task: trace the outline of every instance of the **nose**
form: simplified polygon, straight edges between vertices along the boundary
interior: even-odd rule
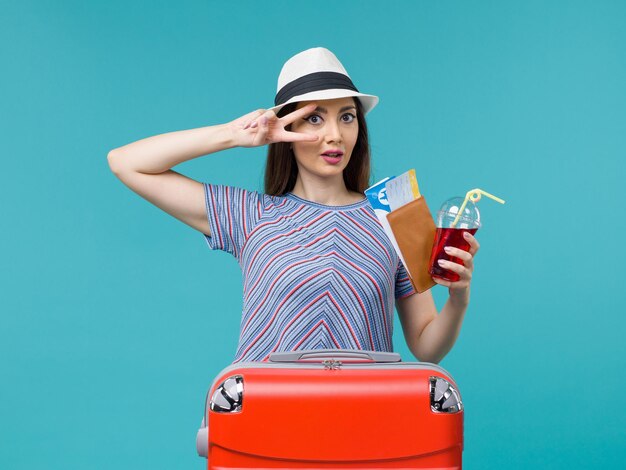
[[[325,128],[325,135],[327,143],[333,142],[340,143],[342,140],[342,136],[340,127],[338,123],[334,120],[329,120]]]

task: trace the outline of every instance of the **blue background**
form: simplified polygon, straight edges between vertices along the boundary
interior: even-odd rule
[[[380,95],[382,101],[369,117],[374,165],[373,181],[414,167],[432,210],[449,197],[478,186],[507,200],[505,207],[485,199],[480,202],[483,220],[469,311],[456,347],[441,363],[458,381],[466,407],[465,468],[601,468],[618,466],[626,458],[624,346],[624,151],[626,144],[626,3],[619,1],[498,1],[294,2],[118,1],[100,2],[66,1],[2,2],[0,21],[1,158],[0,387],[0,467],[10,469],[154,469],[203,468],[204,461],[195,456],[195,434],[201,419],[205,394],[214,376],[231,361],[235,351],[241,307],[241,273],[232,256],[208,250],[202,236],[128,191],[109,170],[105,156],[111,149],[150,135],[226,122],[252,110],[272,105],[278,72],[286,58],[309,47],[326,46],[336,53],[361,91]],[[183,164],[176,169],[198,180],[261,189],[265,148],[228,150]],[[395,345],[406,361],[412,359],[396,322]],[[446,299],[445,288],[434,288],[439,308]]]

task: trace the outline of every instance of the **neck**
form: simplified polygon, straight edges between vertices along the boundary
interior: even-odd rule
[[[318,179],[320,178],[308,178],[299,173],[295,184],[292,193],[301,198],[320,204],[333,206],[334,205],[346,205],[351,204],[363,199],[363,195],[348,190],[343,179],[343,175],[337,175],[337,177]]]

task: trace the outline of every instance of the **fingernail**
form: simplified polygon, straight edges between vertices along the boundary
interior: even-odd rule
[[[262,125],[266,125],[268,121],[267,117],[263,116],[265,117],[262,117],[261,122],[262,120]]]
[[[470,233],[469,232],[465,232],[463,233],[464,237],[464,238],[468,238],[470,237]]]
[[[446,246],[445,248],[444,246],[444,250],[446,253],[450,253],[451,249],[450,247]]]
[[[439,265],[444,266],[448,263],[446,262],[448,261],[441,259],[439,260],[438,261]]]

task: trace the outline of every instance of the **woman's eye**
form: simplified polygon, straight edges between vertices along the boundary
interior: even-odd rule
[[[308,117],[304,120],[312,124],[317,124],[321,122],[321,117],[317,115],[312,115]]]
[[[355,120],[356,118],[357,117],[353,114],[351,113],[347,113],[342,116],[342,121],[346,123],[349,123]]]

